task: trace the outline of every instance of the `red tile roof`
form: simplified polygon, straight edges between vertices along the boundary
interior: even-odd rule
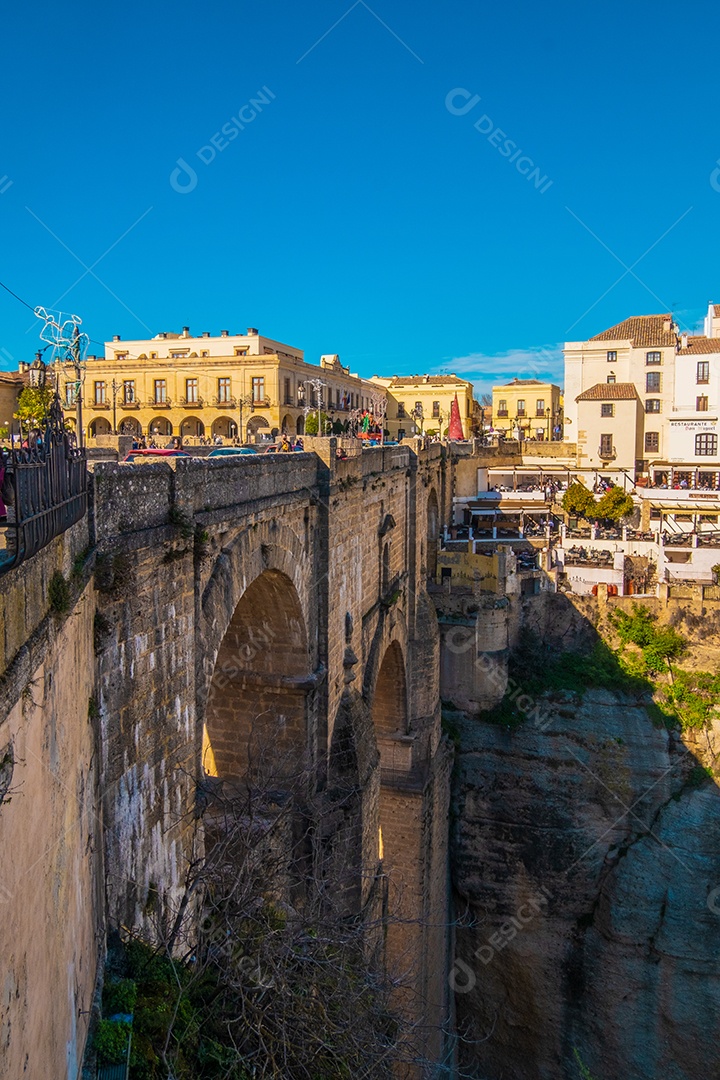
[[[672,315],[668,314],[637,316],[631,317],[589,339],[593,341],[608,340],[630,340],[635,347],[653,347],[676,346],[677,334],[674,325]],[[663,328],[669,320],[671,329],[667,331]]]
[[[687,337],[687,348],[682,348],[678,350],[678,355],[683,356],[698,354],[703,354],[720,353],[720,338],[708,338],[701,335]]]
[[[458,378],[454,373],[450,375],[432,376],[421,375],[404,377],[398,376],[393,376],[391,380],[388,388],[403,386],[416,386],[420,388],[424,385],[435,386],[440,386],[450,384],[467,385],[469,381]]]
[[[576,401],[592,400],[597,401],[634,400],[639,399],[635,385],[631,383],[599,383],[585,391],[576,397]]]

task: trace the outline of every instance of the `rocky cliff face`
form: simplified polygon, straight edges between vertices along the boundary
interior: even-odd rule
[[[699,766],[701,747],[686,746],[678,736],[652,724],[645,709],[605,689],[542,708],[543,723],[528,722],[512,730],[458,713],[452,718],[459,745],[454,783],[453,882],[458,923],[454,974],[461,1074],[484,1080],[621,1080],[686,1080],[720,1076],[718,1049],[720,1002],[720,790]]]

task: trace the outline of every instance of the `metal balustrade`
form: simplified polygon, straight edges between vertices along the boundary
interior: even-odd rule
[[[30,435],[23,446],[20,439],[11,439],[11,447],[3,449],[0,464],[3,470],[2,488],[7,514],[6,520],[0,523],[0,574],[5,573],[31,557],[86,515],[88,502],[86,456],[84,450],[77,447],[74,435],[65,430],[62,410],[57,396],[50,407],[50,416],[42,441]]]

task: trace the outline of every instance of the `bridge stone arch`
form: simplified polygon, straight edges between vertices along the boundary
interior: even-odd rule
[[[318,623],[319,614],[314,563],[304,538],[308,525],[306,508],[300,507],[294,529],[273,519],[258,522],[236,534],[226,543],[210,571],[197,586],[195,658],[196,710],[201,732],[206,718],[209,699],[218,668],[219,654],[243,597],[247,592],[255,620],[252,624],[256,645],[246,641],[241,643],[259,652],[264,650],[263,640],[271,642],[262,656],[272,657],[273,670],[260,668],[257,673],[266,683],[293,680],[304,691],[307,719],[306,767],[323,774],[326,756],[327,724],[324,718],[325,669],[319,662]],[[297,623],[304,627],[305,654],[302,666],[287,648],[292,636],[289,629]],[[294,595],[291,614],[288,607],[284,615],[273,615],[274,597],[286,597]],[[262,588],[250,593],[253,583],[264,574],[268,575]],[[233,625],[231,633],[237,637],[238,629]],[[221,664],[229,659],[224,654]]]
[[[271,789],[296,781],[308,767],[308,740],[306,698],[311,685],[306,627],[297,591],[288,576],[275,569],[265,569],[246,589],[235,610],[219,647],[206,706],[203,745],[203,769],[206,774],[234,783],[246,783]]]

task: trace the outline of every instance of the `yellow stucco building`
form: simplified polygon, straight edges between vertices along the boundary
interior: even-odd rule
[[[245,334],[231,335],[225,330],[218,336],[192,336],[187,326],[181,333],[162,333],[151,339],[122,341],[118,336],[105,344],[105,357],[87,357],[83,383],[83,425],[88,437],[116,432],[150,435],[164,440],[170,436],[235,438],[241,431],[243,442],[280,433],[303,434],[308,407],[317,406],[319,391],[323,408],[333,420],[346,421],[354,409],[366,408],[381,388],[351,373],[334,354],[321,357],[319,366],[305,361],[303,351],[262,336],[254,327]],[[60,390],[70,421],[76,386],[61,374]],[[310,380],[320,380],[323,386],[315,388]]]
[[[393,439],[407,437],[416,434],[431,434],[446,435],[448,428],[452,403],[457,394],[464,437],[469,438],[473,435],[476,415],[473,396],[473,383],[458,378],[455,374],[443,375],[394,376],[390,377],[373,376],[371,381],[386,390],[388,395],[386,421],[385,426]]]
[[[494,427],[510,436],[520,430],[524,438],[551,440],[556,429],[563,427],[562,399],[561,391],[558,385],[533,379],[513,379],[511,382],[493,387],[493,397],[492,416]]]

